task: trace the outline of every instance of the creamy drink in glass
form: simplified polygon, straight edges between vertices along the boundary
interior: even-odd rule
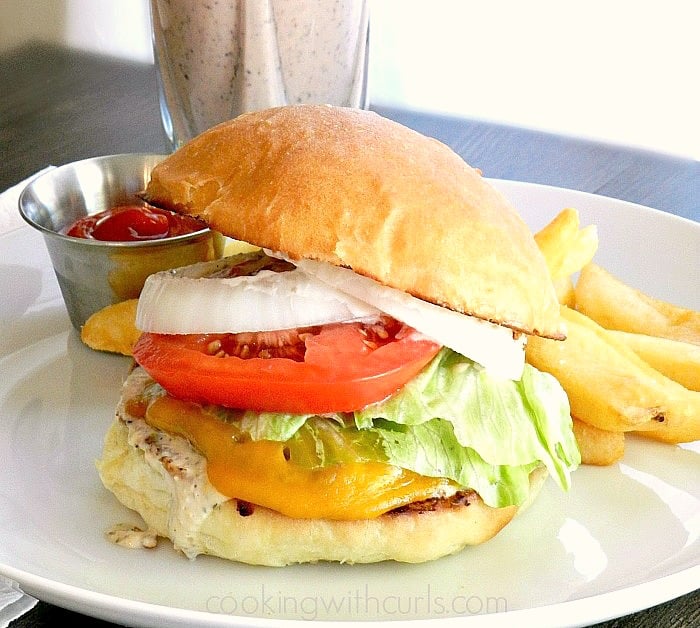
[[[158,73],[161,111],[164,127],[173,149],[215,124],[235,117],[243,112],[294,103],[313,103],[365,108],[367,104],[368,0],[158,0],[150,0],[154,50]]]

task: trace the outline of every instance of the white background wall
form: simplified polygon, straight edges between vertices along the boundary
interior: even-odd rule
[[[690,0],[372,0],[371,94],[373,102],[458,114],[655,149],[700,159],[700,1]],[[0,51],[36,38],[147,62],[151,61],[147,0],[0,0]]]

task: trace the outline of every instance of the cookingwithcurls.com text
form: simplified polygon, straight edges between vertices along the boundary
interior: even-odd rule
[[[206,611],[214,613],[241,616],[251,616],[309,620],[328,619],[373,619],[466,616],[506,612],[509,608],[505,597],[464,594],[438,594],[432,591],[430,585],[426,585],[425,590],[418,593],[398,593],[374,592],[368,585],[344,592],[304,594],[289,594],[260,585],[258,590],[251,593],[233,592],[210,596],[206,601]]]

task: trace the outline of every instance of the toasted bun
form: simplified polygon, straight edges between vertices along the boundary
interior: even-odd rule
[[[233,238],[287,254],[291,259],[310,258],[345,267],[438,305],[530,333],[561,339],[563,335],[555,293],[544,261],[529,230],[505,198],[447,146],[369,111],[301,104],[251,113],[217,126],[195,138],[156,167],[143,197],[153,204],[200,217],[214,229]]]
[[[511,521],[518,511],[516,507],[497,509],[486,506],[473,491],[464,500],[438,499],[416,505],[369,520],[345,521],[293,519],[263,507],[239,503],[236,499],[225,500],[209,512],[199,526],[186,530],[187,547],[181,547],[188,555],[207,554],[244,563],[273,566],[320,561],[335,561],[347,563],[366,563],[390,560],[414,563],[429,561],[487,541]],[[157,439],[148,439],[148,454],[130,442],[128,422],[134,420],[125,409],[125,399],[135,391],[127,385],[115,419],[106,436],[102,456],[97,465],[103,483],[124,505],[138,513],[149,527],[160,536],[175,539],[170,523],[184,521],[177,511],[178,499],[186,501],[195,495],[181,494],[187,484],[183,479],[181,468],[173,464],[172,453],[166,448],[160,449]],[[528,504],[533,500],[547,475],[542,468],[531,475],[531,492]],[[197,491],[217,494],[207,480],[197,477]]]

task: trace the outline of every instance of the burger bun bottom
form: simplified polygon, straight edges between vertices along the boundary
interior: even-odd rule
[[[465,504],[451,504],[431,509],[407,509],[382,515],[378,518],[352,521],[338,520],[294,519],[260,506],[242,509],[236,499],[230,499],[211,511],[195,532],[192,542],[198,553],[211,555],[243,563],[271,566],[323,561],[334,561],[344,563],[369,563],[390,560],[412,563],[420,563],[458,552],[466,546],[480,544],[493,537],[535,498],[546,478],[546,471],[542,468],[532,472],[530,497],[526,504],[498,509],[487,506],[476,495]],[[97,464],[102,482],[125,506],[139,513],[148,527],[162,537],[169,537],[169,521],[174,500],[172,482],[163,469],[156,468],[147,461],[143,451],[128,442],[128,426],[117,417],[106,435],[102,457]]]

